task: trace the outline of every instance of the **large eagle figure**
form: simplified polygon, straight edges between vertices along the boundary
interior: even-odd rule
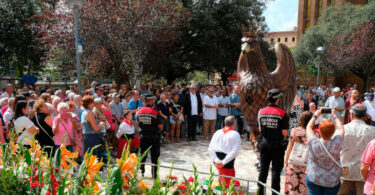
[[[275,44],[275,48],[277,59],[277,67],[275,71],[269,72],[267,69],[257,36],[257,32],[253,33],[250,26],[250,32],[246,33],[242,39],[241,52],[238,62],[237,70],[241,100],[241,110],[245,118],[250,132],[253,134],[258,131],[257,124],[257,116],[260,109],[268,104],[267,93],[270,89],[276,88],[282,91],[283,95],[280,100],[279,105],[282,108],[289,111],[292,103],[296,94],[296,69],[293,57],[289,49],[285,44],[279,43]]]

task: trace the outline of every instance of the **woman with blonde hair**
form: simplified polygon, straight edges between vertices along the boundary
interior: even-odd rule
[[[45,150],[49,155],[52,150],[54,146],[54,142],[53,137],[54,135],[52,131],[53,122],[53,118],[49,115],[50,111],[49,111],[48,107],[43,99],[39,99],[39,100],[35,102],[33,109],[34,109],[35,113],[31,120],[40,130],[40,131],[41,132],[34,137],[38,140],[41,147],[49,146],[51,148],[46,148]]]

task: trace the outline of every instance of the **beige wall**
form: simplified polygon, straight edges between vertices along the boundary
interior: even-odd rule
[[[269,32],[265,34],[264,39],[267,42],[271,45],[273,45],[276,43],[283,43],[287,45],[289,47],[293,47],[297,45],[297,31],[283,31],[279,32]]]

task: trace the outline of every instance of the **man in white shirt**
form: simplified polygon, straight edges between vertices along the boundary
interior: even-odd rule
[[[5,97],[9,97],[7,98],[14,97],[13,90],[13,86],[11,84],[7,84],[5,90],[3,94],[1,94],[0,99],[4,98]]]
[[[337,117],[341,119],[342,119],[342,112],[344,111],[345,107],[345,103],[343,99],[340,95],[340,89],[339,87],[335,87],[333,91],[334,93],[334,95],[328,98],[327,103],[326,101],[325,107],[331,108],[335,108],[336,114]],[[329,119],[334,122],[335,121],[334,117],[330,117],[332,116],[330,115]]]
[[[215,94],[215,91],[213,87],[210,87],[208,93],[209,94],[204,97],[204,110],[203,114],[204,124],[204,136],[206,140],[207,140],[213,136],[215,129],[217,113],[218,107],[219,109],[218,103],[219,105],[217,98],[214,94]]]
[[[240,134],[236,131],[234,131],[235,123],[235,116],[229,116],[225,118],[225,126],[223,129],[216,131],[209,145],[208,151],[211,159],[212,159],[215,166],[218,170],[219,174],[228,176],[235,177],[235,171],[234,166],[235,158],[238,156],[241,142]],[[225,182],[225,186],[228,187],[230,183],[231,179],[229,178],[224,178]],[[223,178],[221,176],[220,180],[223,182]]]
[[[4,117],[3,117],[5,125],[4,123],[4,126],[8,127],[9,120],[10,121],[11,121],[13,117],[14,112],[13,108],[14,109],[15,98],[14,97],[10,97],[12,98],[9,98],[8,103],[8,107],[5,113],[4,112]]]
[[[375,126],[375,112],[374,97],[374,93],[368,93],[366,97],[366,101],[363,104],[366,106],[367,110],[367,114],[369,114],[371,118],[372,122],[372,125]]]
[[[369,142],[375,138],[375,127],[366,124],[364,120],[366,116],[366,107],[362,104],[357,104],[352,106],[350,110],[350,114],[351,122],[345,125],[344,124],[345,134],[345,140],[344,138],[340,154],[340,159],[343,164],[349,167],[349,175],[341,177],[342,182],[339,190],[338,195],[345,195],[350,193],[354,188],[356,192],[355,194],[364,194],[363,191],[365,183],[362,179],[360,170],[361,164],[360,160]]]

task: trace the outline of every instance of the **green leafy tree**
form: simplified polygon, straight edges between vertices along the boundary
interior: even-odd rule
[[[339,74],[346,71],[353,71],[352,66],[347,63],[343,63],[348,66],[336,66],[331,59],[333,54],[339,51],[331,51],[332,48],[338,50],[344,48],[339,46],[343,46],[351,41],[351,35],[355,34],[359,26],[363,25],[366,23],[375,21],[375,1],[370,1],[364,6],[359,5],[345,4],[341,6],[331,6],[325,11],[319,20],[317,25],[311,27],[302,37],[294,52],[294,56],[298,65],[307,68],[309,72],[316,72],[316,69],[319,55],[322,57],[320,67],[323,68],[323,76],[325,76],[329,73],[334,73]],[[325,47],[323,54],[318,54],[317,49],[319,47]],[[338,37],[346,35],[340,38]],[[358,75],[356,72],[352,72]]]
[[[190,13],[189,21],[188,25],[183,26],[183,33],[181,41],[164,51],[158,50],[153,50],[154,53],[150,53],[147,63],[151,62],[153,65],[150,66],[149,72],[156,72],[162,76],[166,77],[169,83],[179,77],[184,76],[189,72],[196,70],[202,71],[219,73],[223,81],[227,82],[227,77],[234,73],[237,68],[237,63],[240,52],[241,38],[243,34],[241,26],[251,24],[260,26],[260,37],[266,30],[265,20],[261,13],[265,7],[264,1],[255,0],[234,0],[230,1],[224,0],[200,0],[196,1],[186,0],[183,2],[184,6]],[[263,44],[264,48],[270,47]]]
[[[27,70],[30,74],[31,72],[41,70],[42,66],[41,67],[40,59],[43,54],[42,43],[39,41],[34,39],[35,32],[27,27],[29,26],[38,23],[38,18],[31,17],[41,11],[41,3],[36,0],[1,0],[0,3],[0,65],[2,68],[0,70],[2,74],[9,72],[12,68],[18,74],[15,76],[23,76]]]

